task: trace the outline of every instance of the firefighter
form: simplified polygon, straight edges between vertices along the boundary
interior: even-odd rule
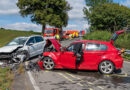
[[[76,37],[78,37],[78,31],[76,34]]]
[[[73,34],[73,39],[75,36],[75,31]]]
[[[56,36],[56,40],[58,40],[59,42],[60,38],[60,37],[57,33]]]
[[[69,35],[69,39],[72,40],[72,36],[74,35],[70,34]]]

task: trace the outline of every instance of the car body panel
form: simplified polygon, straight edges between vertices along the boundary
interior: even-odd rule
[[[52,43],[57,51],[61,51],[60,50],[61,45],[59,44],[57,40],[53,39],[46,39],[51,42],[52,42]]]
[[[12,46],[5,46],[1,48],[0,49],[0,53],[10,53],[17,49],[18,48],[23,46],[20,45],[16,45]]]
[[[71,44],[71,45],[77,43],[85,43],[85,47],[84,46],[83,53],[84,53],[80,63],[76,66],[76,56],[74,56],[73,52],[61,51],[60,50],[61,45],[55,40],[51,39],[50,41],[51,41],[57,50],[57,52],[44,52],[43,55],[44,57],[48,57],[52,58],[53,61],[54,59],[55,66],[56,64],[55,68],[64,68],[75,69],[92,70],[98,70],[98,67],[101,62],[105,60],[109,60],[109,61],[113,62],[113,63],[115,67],[115,69],[119,69],[123,67],[123,59],[121,55],[117,53],[120,51],[118,50],[112,45],[111,41],[109,42],[99,41],[85,40],[81,41],[77,41]],[[106,50],[98,51],[85,51],[85,48],[87,44],[88,43],[95,43],[102,44],[107,46],[107,49]],[[115,33],[119,35],[125,31],[120,31]],[[44,63],[44,61],[41,61],[42,62],[41,64]],[[40,64],[40,62],[39,60],[39,64]],[[40,67],[41,66],[43,65],[40,65]]]
[[[26,50],[28,52],[30,59],[32,57],[43,53],[43,51],[46,41],[43,39],[43,41],[41,42],[36,43],[32,45],[31,46],[27,45],[28,40],[32,37],[34,37],[38,36],[43,37],[39,35],[34,35],[30,36],[25,38],[27,38],[26,42],[22,45],[15,45],[7,46],[9,45],[0,48],[0,55],[2,53],[3,54],[4,53],[8,55],[9,54],[14,53],[12,52],[18,50],[16,49],[21,50]],[[22,37],[18,37],[16,38],[20,38]],[[23,36],[22,38],[24,38]],[[0,58],[2,58],[1,56]]]

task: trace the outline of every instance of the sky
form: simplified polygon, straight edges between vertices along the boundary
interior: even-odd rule
[[[41,32],[41,27],[42,29],[41,25],[38,25],[34,23],[32,23],[30,17],[23,17],[19,14],[19,10],[17,6],[16,5],[16,4],[18,0],[0,0],[0,28],[5,28],[7,29],[20,30],[28,31],[32,30],[37,32]],[[89,28],[89,26],[86,20],[84,20],[83,8],[86,7],[85,2],[84,0],[67,0],[70,5],[72,8],[73,9],[68,12],[69,17],[68,26],[63,28],[65,30],[83,30]],[[113,1],[122,5],[126,5],[124,6],[130,7],[130,0],[115,0]],[[48,28],[51,26],[47,26]]]

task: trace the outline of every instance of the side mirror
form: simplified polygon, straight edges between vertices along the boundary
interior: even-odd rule
[[[29,43],[29,46],[32,46],[33,44],[34,43]]]

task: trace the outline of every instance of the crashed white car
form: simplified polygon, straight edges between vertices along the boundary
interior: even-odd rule
[[[46,42],[45,41],[43,37],[39,35],[32,35],[34,36],[24,37],[18,37],[13,40],[10,42],[5,46],[1,48],[0,49],[0,61],[6,59],[6,60],[8,59],[9,61],[18,62],[23,62],[23,61],[28,59],[34,56],[36,56],[42,54],[43,52],[44,47]]]

